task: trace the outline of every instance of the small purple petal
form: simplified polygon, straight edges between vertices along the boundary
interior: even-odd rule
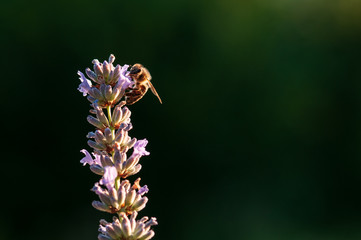
[[[105,227],[101,225],[100,224],[98,231],[104,234],[106,234],[106,227]]]
[[[100,159],[100,155],[96,154],[93,153],[94,158],[95,158],[93,163],[98,165],[102,166]]]
[[[129,71],[126,70],[129,68],[129,65],[125,64],[125,65],[121,67],[120,74],[120,79],[123,83],[122,82],[123,86],[123,90],[124,88],[128,88],[130,85],[134,84],[134,83],[131,78],[130,78],[128,74],[129,74]]]
[[[120,75],[120,77],[117,83],[114,88],[118,88],[122,90],[123,91],[129,87],[134,84],[134,82],[130,80],[126,77],[122,75]]]
[[[150,191],[149,190],[147,186],[148,185],[145,185],[138,190],[138,194],[142,195]]]
[[[109,189],[113,188],[115,181],[116,178],[118,174],[116,168],[113,166],[106,166],[104,169],[104,173],[103,177],[100,181],[100,184],[104,185]]]
[[[151,154],[149,152],[145,150],[145,148],[148,143],[149,142],[145,139],[143,140],[139,140],[135,143],[134,148],[133,154],[139,155],[142,156]]]
[[[87,150],[83,149],[79,152],[83,152],[81,153],[85,154],[85,158],[84,156],[80,161],[80,163],[82,163],[84,167],[87,164],[91,165],[94,164],[94,161],[90,154]]]
[[[83,96],[86,96],[91,88],[92,86],[92,84],[90,80],[86,79],[83,73],[79,71],[78,70],[78,75],[80,76],[79,80],[80,78],[81,84],[79,86],[78,90],[83,93]]]
[[[97,195],[104,194],[105,192],[105,190],[100,187],[98,183],[95,183],[95,184],[91,190],[95,192]]]

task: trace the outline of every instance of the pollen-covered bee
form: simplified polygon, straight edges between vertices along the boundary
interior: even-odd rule
[[[132,78],[135,83],[133,87],[131,87],[127,88],[125,95],[126,104],[131,105],[140,100],[145,94],[149,88],[150,88],[154,95],[158,97],[158,98],[161,104],[162,102],[157,92],[154,87],[150,81],[151,80],[151,76],[148,70],[142,65],[138,63],[132,66],[128,75]]]

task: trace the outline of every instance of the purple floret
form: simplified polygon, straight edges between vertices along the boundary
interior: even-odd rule
[[[149,142],[145,139],[141,140],[139,140],[135,143],[134,147],[134,151],[133,154],[142,156],[151,154],[149,152],[145,150],[145,148],[148,143]]]
[[[86,78],[82,72],[78,71],[78,75],[80,76],[79,80],[80,78],[81,84],[79,86],[78,90],[83,93],[83,96],[86,96],[91,88],[92,86],[92,85],[91,81]]]

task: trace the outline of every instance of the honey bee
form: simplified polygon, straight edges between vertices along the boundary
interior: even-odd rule
[[[142,65],[138,63],[132,66],[130,70],[129,75],[133,80],[135,83],[133,87],[128,87],[126,90],[125,96],[125,100],[127,105],[131,105],[140,100],[145,94],[148,90],[150,88],[153,94],[158,97],[159,100],[162,105],[162,101],[154,87],[150,81],[151,80],[151,76],[148,70]]]

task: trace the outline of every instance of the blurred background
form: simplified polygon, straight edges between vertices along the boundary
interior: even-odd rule
[[[84,156],[79,151],[87,147],[85,135],[94,128],[86,122],[90,103],[77,90],[79,83],[77,72],[91,66],[92,59],[107,60],[112,52],[116,57],[115,65],[142,63],[151,71],[154,84],[163,101],[162,106],[150,92],[138,103],[130,107],[134,129],[130,133],[132,137],[149,139],[150,156],[141,158],[143,169],[137,176],[150,188],[148,205],[139,215],[157,217],[159,225],[154,228],[158,240],[238,239],[243,240],[352,240],[361,239],[361,22],[361,0],[273,0],[204,0],[74,1],[16,0],[1,2],[1,94],[2,156],[1,169],[2,183],[0,225],[0,240],[41,239],[64,240],[97,239],[99,218],[111,219],[111,215],[95,211],[90,203],[98,198],[90,189],[99,178],[78,162]]]

